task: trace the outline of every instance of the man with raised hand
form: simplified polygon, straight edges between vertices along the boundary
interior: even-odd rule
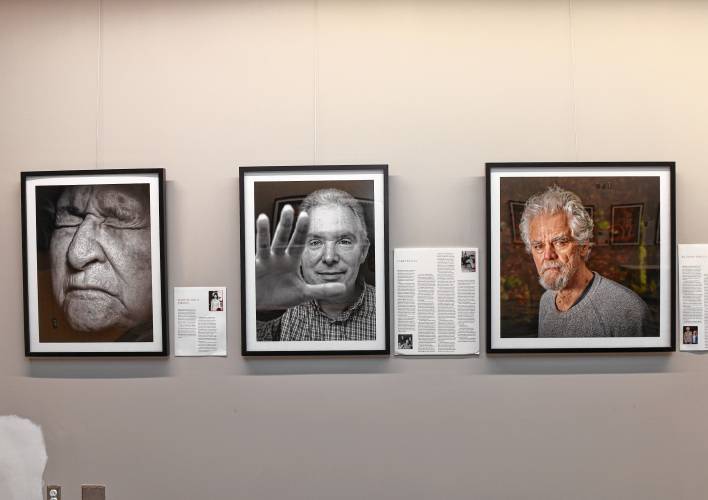
[[[257,338],[262,341],[352,341],[375,340],[376,332],[375,288],[359,277],[359,269],[366,259],[370,245],[363,209],[358,201],[347,192],[336,189],[322,189],[309,194],[302,203],[292,236],[289,238],[294,223],[294,210],[289,204],[284,208],[271,242],[268,217],[261,213],[256,222],[256,308],[261,311],[288,308],[283,315],[269,321],[258,321]]]

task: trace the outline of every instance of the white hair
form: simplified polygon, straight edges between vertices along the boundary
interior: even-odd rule
[[[364,209],[361,203],[349,193],[340,189],[330,188],[326,188],[312,192],[304,199],[299,208],[302,211],[308,212],[317,207],[322,206],[339,206],[350,209],[360,224],[360,228],[364,239],[368,239],[368,233]]]
[[[591,217],[585,209],[579,196],[554,184],[543,192],[535,194],[526,201],[520,224],[521,236],[528,252],[530,253],[529,227],[532,220],[536,217],[543,214],[550,214],[565,213],[567,218],[573,239],[580,245],[585,245],[589,243],[592,237],[594,223]],[[585,260],[590,255],[588,251]]]

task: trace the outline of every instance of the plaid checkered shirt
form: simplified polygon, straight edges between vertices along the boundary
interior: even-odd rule
[[[325,314],[315,300],[289,308],[283,315],[270,321],[258,322],[257,329],[257,341],[368,341],[376,339],[376,306],[375,287],[365,283],[364,288],[356,302],[343,311],[337,314],[336,318],[331,318]]]

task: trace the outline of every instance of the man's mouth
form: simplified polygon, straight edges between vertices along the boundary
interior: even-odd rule
[[[318,272],[316,273],[318,277],[325,281],[337,281],[341,279],[346,273],[345,271],[324,271],[322,272]]]
[[[113,294],[104,289],[95,287],[71,287],[66,290],[66,296],[70,295],[77,298],[90,298],[102,295],[114,296]]]
[[[112,291],[100,285],[92,283],[77,283],[76,280],[70,280],[65,289],[65,294],[72,294],[82,296],[95,296],[99,294],[104,294],[112,296],[117,296]]]

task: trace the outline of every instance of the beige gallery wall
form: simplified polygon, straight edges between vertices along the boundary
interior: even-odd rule
[[[708,438],[702,428],[708,419],[708,358],[691,354],[487,356],[447,359],[402,359],[387,357],[244,359],[240,354],[238,199],[237,165],[387,163],[390,167],[390,246],[479,245],[485,265],[484,163],[490,161],[677,161],[678,243],[708,242],[708,174],[703,170],[708,156],[708,2],[690,1],[220,1],[116,0],[0,1],[0,6],[0,211],[3,221],[0,278],[0,414],[22,414],[43,426],[49,454],[45,480],[63,485],[66,498],[78,498],[81,483],[107,484],[110,499],[468,499],[703,499]],[[155,166],[167,168],[168,286],[225,285],[229,290],[229,357],[213,359],[26,359],[23,354],[20,170]]]

